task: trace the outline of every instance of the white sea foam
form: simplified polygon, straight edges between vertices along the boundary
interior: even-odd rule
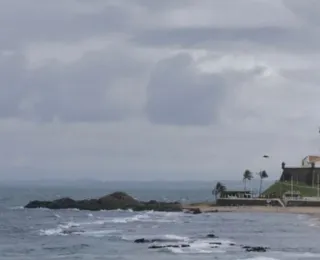
[[[76,232],[76,230],[72,230],[72,229],[80,226],[78,223],[72,222],[67,222],[69,223],[60,224],[55,228],[47,229],[43,230],[45,229],[40,230],[40,234],[43,235],[49,236],[56,235],[60,235],[65,236],[74,232]]]
[[[158,212],[148,211],[146,212],[127,217],[106,218],[104,219],[104,223],[116,223],[123,224],[135,222],[149,222],[168,223],[173,223],[178,222],[178,219],[179,215],[175,214],[159,214]]]
[[[306,259],[315,258],[320,259],[320,254],[318,253],[302,252],[273,252],[278,256],[284,257],[289,259],[294,258],[308,258]]]
[[[40,230],[40,235],[51,236],[57,235],[62,236],[66,236],[69,234],[63,233],[63,228],[59,227],[55,228],[43,230]]]
[[[308,223],[308,226],[311,227],[320,227],[320,223],[318,218],[310,218],[307,223]]]
[[[12,210],[20,210],[24,209],[24,206],[14,206],[9,208]]]
[[[79,227],[80,225],[79,223],[71,222],[67,222],[69,223],[61,224],[58,226],[61,227],[63,229],[68,229],[76,227]]]
[[[90,230],[92,231],[75,232],[73,234],[85,236],[94,237],[103,237],[107,236],[111,234],[115,234],[121,232],[118,230]]]
[[[210,249],[203,249],[194,247],[190,247],[188,248],[163,248],[165,249],[161,251],[168,251],[175,254],[212,254],[213,252],[218,253],[225,253],[225,251],[221,250],[214,249],[208,250]]]

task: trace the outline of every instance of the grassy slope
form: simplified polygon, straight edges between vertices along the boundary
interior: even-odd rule
[[[291,191],[291,183],[287,182],[276,182],[263,192],[263,196],[264,195],[268,196],[268,194],[275,193],[277,197],[282,197],[283,193],[287,191]],[[305,183],[294,183],[293,185],[293,189],[294,191],[298,191],[302,194],[301,195],[306,197],[317,196],[317,188],[313,188],[304,184]]]

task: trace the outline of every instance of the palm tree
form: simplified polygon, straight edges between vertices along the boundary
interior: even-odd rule
[[[269,178],[268,177],[268,175],[266,171],[264,170],[262,171],[261,171],[258,173],[257,174],[259,175],[260,179],[259,196],[261,196],[262,187],[262,183],[263,179]]]
[[[226,192],[226,186],[220,182],[217,182],[215,187],[212,191],[213,196],[214,194],[214,196],[216,200],[219,194],[220,196],[222,192],[223,193],[225,190]]]
[[[246,190],[247,186],[247,181],[251,181],[253,179],[253,175],[251,171],[247,169],[243,174],[244,190]]]

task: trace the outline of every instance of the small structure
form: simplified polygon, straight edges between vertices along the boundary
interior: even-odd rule
[[[283,195],[283,199],[286,200],[291,199],[295,200],[302,199],[302,197],[299,191],[286,191]]]
[[[313,155],[309,155],[304,158],[303,157],[302,163],[302,167],[311,167],[313,163],[315,166],[319,166],[320,164],[320,156]]]
[[[227,190],[223,192],[222,192],[220,196],[220,198],[230,199],[245,198],[252,198],[252,193],[250,191],[246,191],[242,190],[241,191],[233,190]]]

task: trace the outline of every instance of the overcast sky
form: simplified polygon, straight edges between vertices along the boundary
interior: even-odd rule
[[[90,178],[108,180],[198,180],[239,179],[246,168],[255,172],[265,168],[273,180],[278,177],[282,160],[289,165],[299,165],[303,157],[309,154],[320,154],[320,137],[318,133],[320,122],[320,0],[282,0],[163,0],[159,1],[143,0],[1,0],[0,5],[0,179],[73,178]],[[270,159],[261,159],[264,154],[270,155]]]

